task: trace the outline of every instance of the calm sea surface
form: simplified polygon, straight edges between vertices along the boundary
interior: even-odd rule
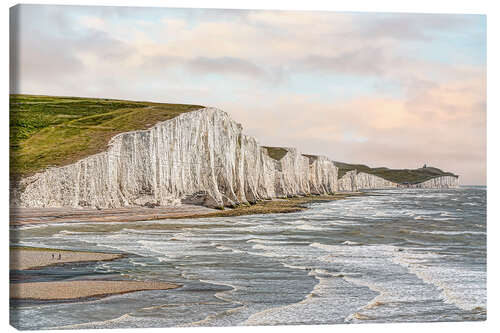
[[[308,324],[329,324],[387,322],[462,321],[486,319],[486,187],[464,187],[451,190],[375,190],[372,195],[325,203],[310,204],[310,209],[299,213],[222,218],[123,223],[68,223],[19,227],[11,229],[11,244],[126,253],[127,257],[119,260],[94,264],[74,264],[21,274],[22,281],[42,281],[100,279],[131,279],[175,282],[184,285],[176,290],[139,292],[80,302],[15,302],[11,304],[11,321],[16,327],[26,329],[197,326]]]

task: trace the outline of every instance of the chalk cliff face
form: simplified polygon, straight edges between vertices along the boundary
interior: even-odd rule
[[[370,174],[361,172],[356,175],[356,181],[358,189],[380,189],[393,188],[398,186],[398,184],[377,176]]]
[[[347,192],[354,192],[359,190],[368,189],[382,189],[393,188],[398,187],[398,184],[387,180],[383,178],[370,174],[362,172],[357,173],[356,169],[348,172],[341,177],[338,182],[338,187],[340,191]]]
[[[338,186],[338,169],[331,160],[323,156],[319,156],[305,155],[308,159],[309,169],[309,185],[310,193],[319,195],[337,192],[339,191]]]
[[[357,172],[356,170],[352,170],[345,173],[342,177],[338,179],[338,188],[340,192],[354,192],[358,191],[357,182],[356,178]]]
[[[88,157],[68,166],[52,168],[22,180],[13,196],[15,205],[21,207],[94,207],[109,208],[131,206],[175,205],[182,202],[200,204],[210,207],[232,206],[275,197],[286,197],[299,195],[332,193],[337,190],[337,169],[332,162],[325,157],[308,158],[292,148],[288,148],[286,155],[278,161],[270,157],[266,149],[260,146],[254,138],[242,134],[242,127],[231,119],[225,112],[212,108],[187,113],[158,124],[147,130],[123,133],[116,136],[110,141],[107,151]]]

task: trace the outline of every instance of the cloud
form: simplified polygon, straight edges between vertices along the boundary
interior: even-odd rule
[[[56,81],[60,84],[69,79],[74,75],[80,72],[84,71],[85,67],[81,60],[71,52],[61,51],[61,47],[69,42],[66,38],[55,36],[51,38],[45,38],[36,33],[29,31],[26,34],[21,27],[19,17],[12,20],[13,26],[11,33],[10,56],[10,86],[11,92],[16,92],[21,90],[25,83],[31,82],[37,85],[47,82],[47,80]]]
[[[442,14],[375,14],[370,18],[366,19],[364,24],[360,24],[358,33],[362,34],[369,38],[390,38],[400,40],[421,40],[428,41],[435,38],[436,31],[445,31],[457,28],[466,28],[473,23],[466,15]]]
[[[455,79],[444,82],[414,87],[411,98],[401,97],[362,95],[341,103],[331,104],[312,95],[300,94],[273,96],[269,93],[261,93],[254,96],[248,95],[238,101],[224,105],[238,121],[244,124],[244,130],[266,144],[280,146],[295,146],[307,153],[327,155],[335,160],[398,168],[409,168],[418,167],[425,163],[455,172],[461,175],[464,184],[484,184],[486,180],[486,132],[485,85],[484,76],[477,72],[478,76],[467,79]]]
[[[309,55],[298,62],[300,68],[304,70],[311,70],[323,72],[328,71],[341,74],[381,75],[385,73],[385,67],[393,65],[390,60],[382,49],[370,47],[351,51],[347,51],[337,55],[329,57],[314,55]]]
[[[216,73],[218,74],[233,73],[251,76],[259,76],[263,75],[263,70],[251,62],[241,59],[229,57],[212,58],[204,57],[198,57],[194,59],[189,61],[188,64],[189,69],[196,72],[204,74],[207,73]]]
[[[74,54],[84,54],[91,55],[100,61],[113,61],[111,62],[123,61],[132,56],[136,52],[135,47],[117,39],[113,38],[107,33],[102,31],[90,29],[84,36],[77,38],[68,41],[67,46]]]
[[[91,16],[84,16],[80,18],[80,24],[81,24],[86,27],[95,30],[100,30],[105,29],[107,25],[105,20],[99,17]]]

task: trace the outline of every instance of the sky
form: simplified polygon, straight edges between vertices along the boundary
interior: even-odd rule
[[[205,105],[221,108],[242,125],[246,134],[254,136],[262,145],[296,147],[304,153],[323,155],[337,161],[366,164],[373,167],[416,168],[426,164],[459,174],[461,184],[486,185],[486,17],[482,15],[458,14],[419,14],[199,9],[77,6],[22,5],[11,10],[11,93],[111,98]]]

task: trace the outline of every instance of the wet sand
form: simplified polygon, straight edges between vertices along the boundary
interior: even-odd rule
[[[183,205],[174,207],[157,207],[153,208],[137,207],[103,209],[87,208],[21,208],[13,207],[10,212],[10,225],[19,225],[43,223],[78,222],[129,222],[153,220],[196,216],[216,212],[217,210],[201,206],[191,205]]]
[[[125,255],[119,254],[114,254],[91,252],[87,252],[69,251],[53,249],[27,248],[10,248],[10,270],[21,270],[34,269],[52,265],[79,262],[85,262],[106,261],[121,258]]]
[[[179,285],[170,283],[150,281],[114,281],[84,280],[80,281],[58,281],[44,282],[10,283],[10,299],[58,300],[63,300],[80,299],[94,297],[103,297],[116,294],[120,294],[138,291],[153,290],[165,290],[179,287]],[[125,255],[119,254],[91,252],[71,251],[55,249],[29,248],[10,248],[10,270],[33,270],[48,266],[62,264],[80,262],[88,262],[107,261],[121,258]]]
[[[121,294],[139,291],[154,290],[166,290],[176,288],[181,286],[175,284],[162,282],[120,281],[103,281],[90,280],[86,281],[77,281],[45,282],[23,283],[10,284],[10,299],[17,299],[48,300],[67,300],[98,297],[103,297],[117,294]]]

